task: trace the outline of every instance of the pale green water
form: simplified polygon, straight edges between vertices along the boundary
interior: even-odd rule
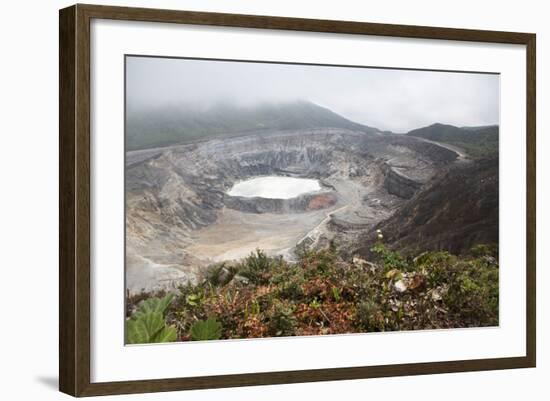
[[[318,180],[312,179],[299,178],[275,176],[266,176],[253,178],[236,183],[227,193],[232,196],[251,197],[258,197],[276,199],[289,199],[307,193],[321,190],[321,186]]]

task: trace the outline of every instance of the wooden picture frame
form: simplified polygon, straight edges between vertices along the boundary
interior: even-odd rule
[[[535,98],[535,56],[536,38],[534,34],[382,24],[245,15],[86,5],[79,4],[61,10],[59,15],[60,45],[59,93],[60,151],[59,178],[60,182],[59,219],[60,228],[59,303],[60,317],[59,334],[59,387],[62,392],[75,396],[87,396],[275,384],[397,376],[534,367],[536,362],[535,196],[535,123],[536,119]],[[526,139],[527,145],[527,169],[526,286],[526,356],[513,357],[358,367],[352,367],[226,375],[92,383],[90,379],[91,352],[90,312],[90,113],[90,23],[94,18],[101,19],[248,28],[384,36],[526,45],[527,99]]]

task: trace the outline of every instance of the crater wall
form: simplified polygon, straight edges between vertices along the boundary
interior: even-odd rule
[[[365,226],[369,227],[390,215],[405,199],[410,198],[440,170],[442,165],[452,162],[456,156],[452,151],[413,137],[339,129],[313,129],[296,131],[278,131],[126,153],[126,230],[127,278],[134,272],[157,270],[170,272],[158,278],[158,286],[168,275],[167,283],[181,283],[196,276],[196,271],[212,261],[188,250],[202,234],[228,217],[225,210],[230,209],[239,214],[239,220],[245,222],[255,216],[267,213],[287,214],[296,216],[284,224],[308,227],[312,223],[311,232],[306,234],[314,244],[321,243],[322,239],[341,234],[346,226],[352,231]],[[262,175],[278,175],[320,179],[329,190],[322,194],[308,194],[288,200],[231,197],[225,193],[238,181]],[[274,227],[263,231],[274,235],[285,228]],[[342,236],[346,241],[354,241],[354,233]],[[132,291],[142,285],[143,280],[135,280]],[[325,217],[318,220],[316,212],[326,210]],[[309,219],[307,224],[300,222],[301,217]],[[339,224],[329,224],[332,218]]]

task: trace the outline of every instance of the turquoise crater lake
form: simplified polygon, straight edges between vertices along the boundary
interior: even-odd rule
[[[229,196],[250,197],[257,197],[273,199],[288,199],[296,197],[303,194],[320,191],[322,188],[318,180],[312,179],[277,176],[266,176],[262,177],[257,177],[238,182],[227,192]]]

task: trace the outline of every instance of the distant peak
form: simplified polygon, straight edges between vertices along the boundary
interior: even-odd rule
[[[437,122],[427,126],[430,127],[446,127],[459,128],[455,126],[450,124],[446,124],[438,122]]]

